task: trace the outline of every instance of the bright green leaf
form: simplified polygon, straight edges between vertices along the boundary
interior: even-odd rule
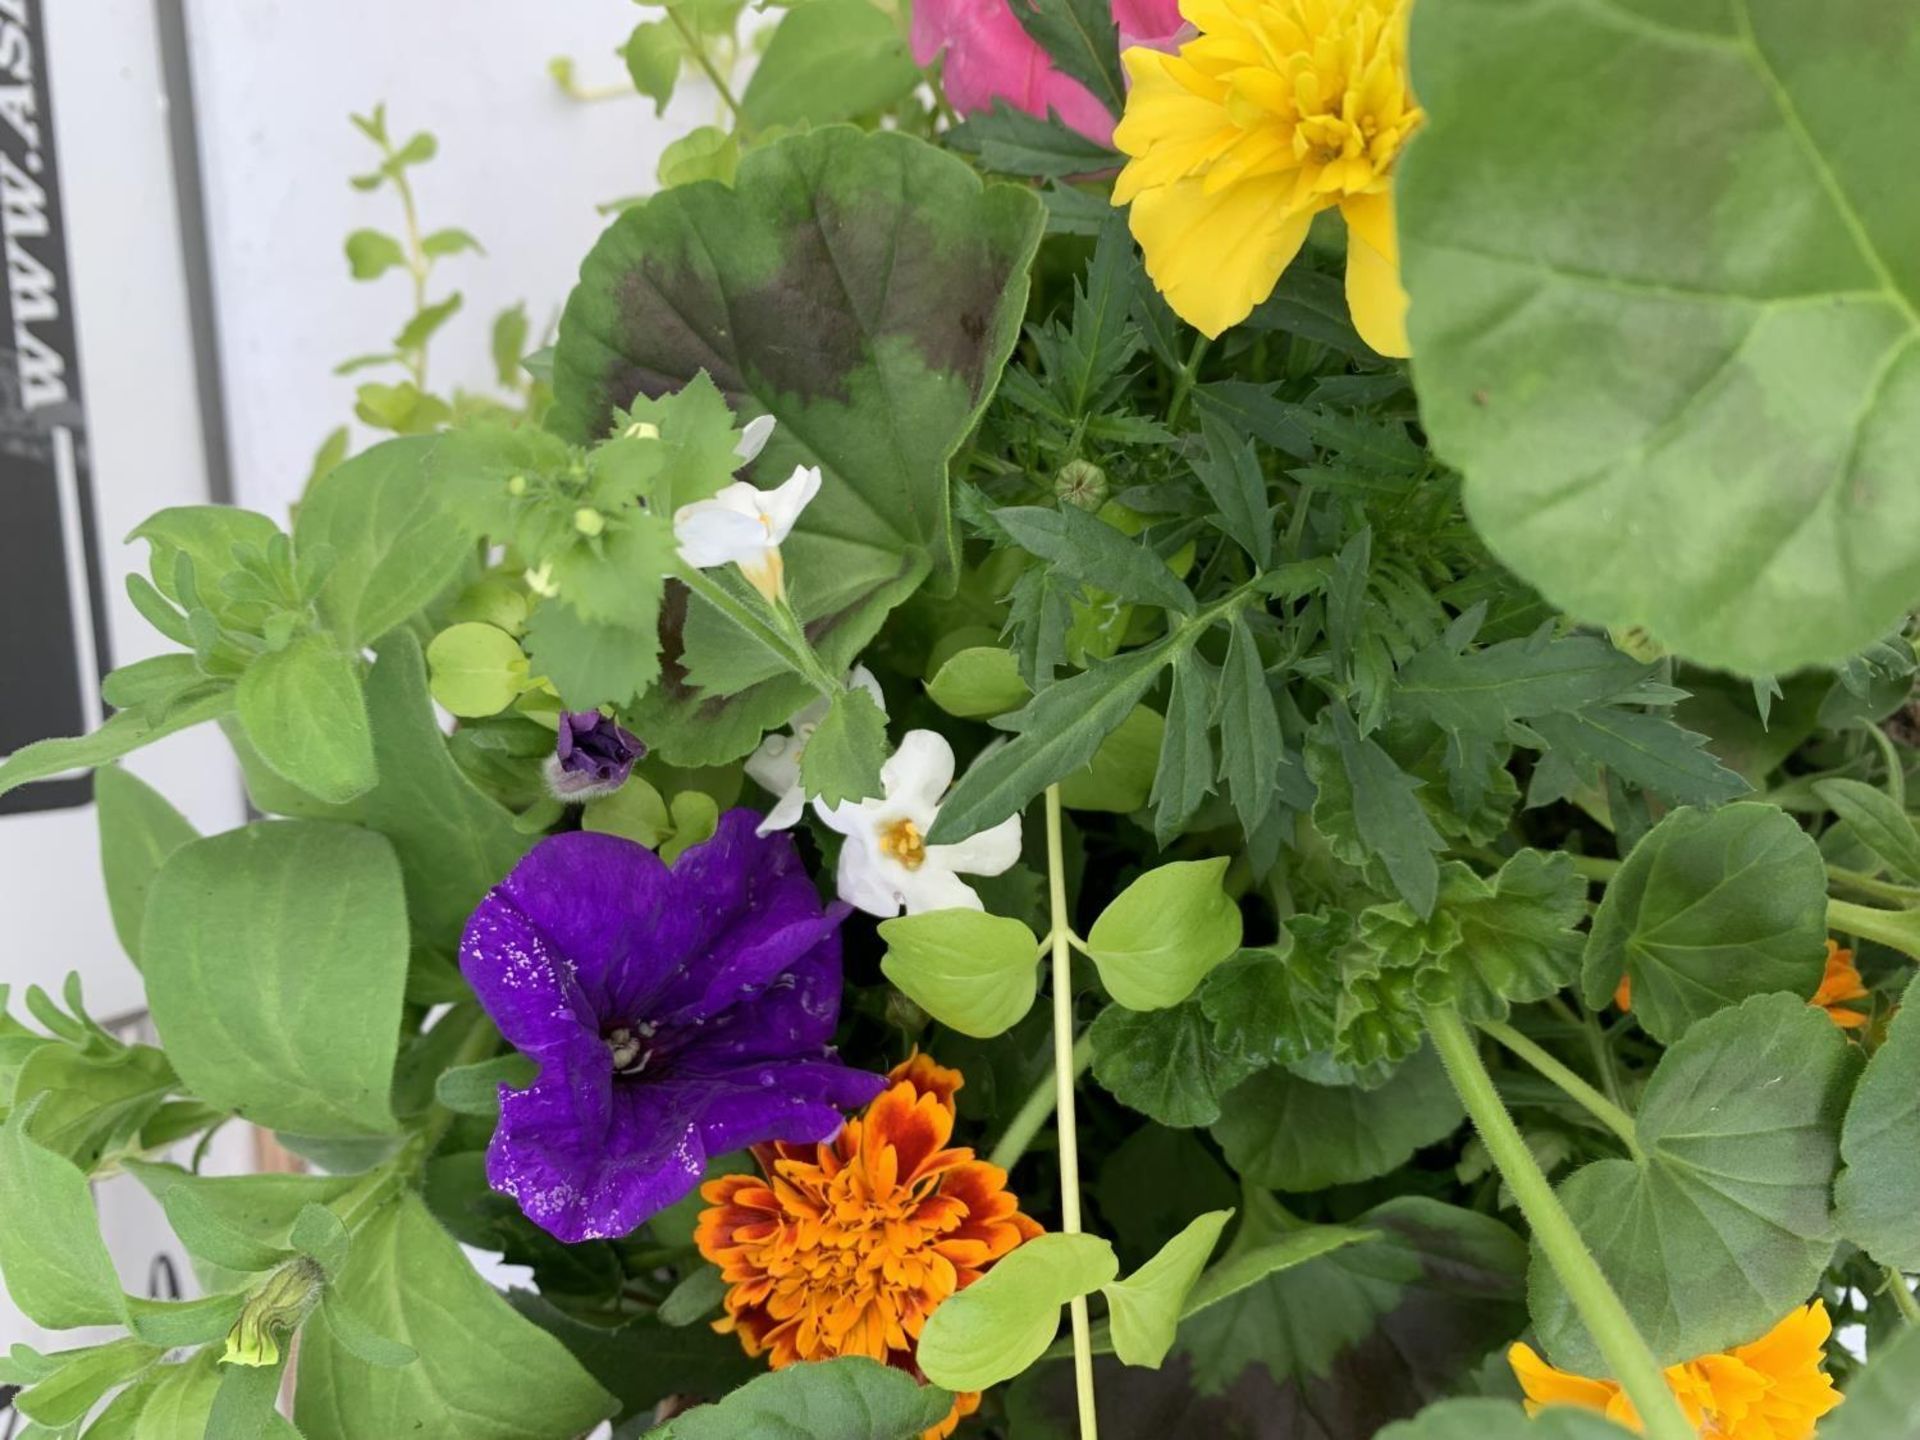
[[[116,1272],[103,1242],[86,1178],[71,1162],[43,1148],[26,1134],[34,1106],[15,1107],[0,1130],[0,1274],[13,1304],[32,1322],[52,1330],[125,1323],[124,1301]]]
[[[1137,707],[1102,741],[1086,767],[1063,777],[1059,783],[1062,805],[1071,810],[1129,814],[1148,804],[1164,739],[1165,723],[1157,711],[1143,705]]]
[[[1417,1418],[1391,1425],[1378,1433],[1378,1440],[1624,1440],[1636,1432],[1616,1424],[1602,1415],[1569,1406],[1550,1407],[1533,1416],[1515,1401],[1473,1398],[1445,1400],[1422,1412]]]
[[[355,664],[330,637],[316,633],[298,637],[287,648],[262,655],[247,668],[235,692],[236,714],[258,756],[281,777],[322,801],[339,804],[354,799],[372,788],[378,777],[365,700]]]
[[[987,1038],[1000,1034],[1026,1016],[1037,994],[1038,941],[1022,921],[958,907],[899,917],[882,922],[878,932],[889,948],[880,965],[888,980],[939,1022],[966,1035]]]
[[[1051,1232],[1031,1239],[997,1261],[980,1280],[945,1300],[928,1319],[920,1337],[915,1359],[931,1381],[950,1390],[979,1390],[1019,1375],[1044,1353],[1058,1329],[1063,1305],[1108,1283],[1117,1275],[1118,1265],[1110,1244],[1097,1236]]]
[[[198,837],[193,827],[165,798],[145,782],[114,764],[99,768],[94,781],[99,827],[102,866],[114,928],[123,949],[137,966],[140,960],[139,941],[148,887],[161,864],[174,850]]]
[[[859,116],[884,108],[911,90],[920,78],[902,33],[887,14],[866,0],[812,0],[789,9],[770,39],[740,99],[746,124],[757,129],[780,125],[822,125]]]
[[[429,687],[434,699],[454,716],[473,718],[491,716],[506,708],[529,685],[528,661],[517,640],[495,626],[478,622],[463,622],[441,631],[427,647],[426,658],[430,674]]]
[[[1176,862],[1158,867],[1135,879],[1097,918],[1087,937],[1087,949],[1108,991],[1119,1004],[1134,1010],[1163,1009],[1177,1004],[1190,995],[1207,973],[1238,950],[1243,929],[1239,909],[1221,886],[1229,861],[1223,857],[1211,860]]]
[[[1158,1368],[1173,1345],[1177,1324],[1184,1315],[1188,1298],[1233,1211],[1220,1209],[1197,1217],[1163,1246],[1152,1259],[1125,1278],[1101,1287],[1110,1309],[1109,1327],[1113,1350],[1125,1364]]]
[[[44,740],[21,746],[0,763],[0,796],[26,783],[72,770],[98,766],[120,758],[169,735],[232,712],[235,701],[233,688],[221,685],[169,710],[163,720],[149,721],[137,710],[119,710],[99,728],[85,736]]]
[[[391,269],[405,267],[407,263],[406,253],[400,242],[391,235],[371,229],[357,229],[346,238],[345,251],[353,278],[362,281],[376,279]]]
[[[995,645],[968,647],[948,657],[925,685],[930,699],[948,714],[967,719],[990,718],[1020,708],[1032,694],[1019,673],[1017,662],[1010,652]]]

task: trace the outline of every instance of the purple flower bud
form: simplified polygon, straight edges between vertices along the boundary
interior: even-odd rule
[[[563,800],[578,800],[615,791],[628,780],[634,764],[648,753],[646,745],[612,719],[597,711],[562,712],[556,740],[555,755],[548,767],[548,784],[556,797]]]

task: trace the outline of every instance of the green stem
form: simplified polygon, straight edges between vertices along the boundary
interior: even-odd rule
[[[1888,772],[1886,790],[1895,805],[1904,810],[1906,805],[1906,777],[1903,762],[1893,741],[1878,725],[1869,723],[1863,726],[1879,750]]]
[[[703,571],[683,565],[677,576],[692,591],[724,614],[751,637],[826,695],[833,695],[840,687],[826,672],[801,635],[799,642],[761,616]]]
[[[1920,959],[1920,912],[1910,911],[1892,912],[1829,898],[1827,916],[1829,929],[1881,943],[1913,958]]]
[[[1464,1106],[1523,1213],[1541,1249],[1643,1421],[1649,1440],[1698,1440],[1658,1364],[1514,1125],[1481,1059],[1473,1036],[1454,1009],[1436,1008],[1425,1012],[1429,1032]]]
[[[1835,887],[1842,888],[1901,907],[1911,907],[1920,903],[1920,890],[1879,879],[1873,876],[1841,867],[1829,865],[1827,871],[1830,883]]]
[[[1610,881],[1621,869],[1623,862],[1602,857],[1573,854],[1569,856],[1574,871],[1579,875],[1604,882]]]
[[[1195,340],[1187,361],[1177,376],[1167,412],[1167,424],[1170,428],[1176,425],[1197,379],[1200,366],[1211,343],[1205,335],[1198,335]]]
[[[414,193],[403,168],[395,166],[392,171],[393,182],[402,202],[407,245],[407,266],[412,280],[415,316],[426,309],[428,279],[432,266],[431,258],[426,255]],[[427,389],[427,346],[423,344],[405,360],[412,372],[416,387],[423,392]]]
[[[1508,1024],[1481,1022],[1479,1028],[1534,1068],[1610,1130],[1621,1140],[1636,1161],[1644,1160],[1632,1117],[1542,1047]]]
[[[1045,791],[1046,832],[1053,957],[1054,1081],[1061,1180],[1062,1232],[1075,1235],[1082,1230],[1075,1102],[1076,1065],[1071,978],[1070,920],[1066,893],[1061,798],[1057,784]],[[1089,1313],[1084,1295],[1069,1302],[1080,1440],[1096,1440],[1097,1430]]]
[[[1005,1170],[1011,1170],[1023,1156],[1048,1118],[1055,1114],[1058,1098],[1057,1081],[1052,1069],[1033,1089],[1009,1123],[988,1158],[991,1163]],[[1092,1058],[1090,1035],[1083,1033],[1074,1044],[1072,1055],[1072,1070],[1076,1078],[1086,1070]]]
[[[1888,1267],[1886,1271],[1888,1290],[1896,1307],[1909,1327],[1920,1327],[1920,1302],[1909,1287],[1905,1274],[1896,1268]]]
[[[682,19],[676,7],[667,6],[666,16],[676,29],[692,58],[714,87],[719,97],[733,117],[736,128],[742,137],[750,136],[751,128],[738,101],[732,92],[725,78],[716,67],[702,42]]]

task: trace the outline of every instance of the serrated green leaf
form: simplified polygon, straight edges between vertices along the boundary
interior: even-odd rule
[[[1122,163],[1117,153],[1069,128],[1055,114],[1043,119],[1012,108],[1003,99],[995,98],[992,109],[969,115],[962,123],[945,131],[942,137],[948,148],[977,157],[983,169],[994,173],[1039,178],[1053,178],[1101,173]]]
[[[1115,18],[1104,0],[1017,0],[1013,7],[1015,17],[1063,73],[1082,83],[1112,114],[1119,115],[1124,107],[1126,84],[1119,57],[1118,34]]]
[[[1095,1079],[1123,1104],[1169,1127],[1186,1128],[1209,1125],[1220,1117],[1222,1097],[1256,1068],[1255,1060],[1221,1051],[1213,1042],[1213,1025],[1196,997],[1169,1009],[1137,1012],[1115,1004],[1102,1011],[1089,1028]]]
[[[1433,853],[1445,846],[1417,800],[1418,785],[1374,739],[1361,736],[1350,714],[1340,705],[1329,705],[1315,729],[1307,751],[1307,768],[1318,792],[1311,811],[1315,826],[1327,839],[1336,856],[1348,864],[1363,865],[1372,858],[1382,865],[1395,887],[1418,915],[1430,915],[1438,890],[1438,865]]]
[[[1216,773],[1210,729],[1218,703],[1216,672],[1191,649],[1181,651],[1175,658],[1169,708],[1150,798],[1154,808],[1154,830],[1157,843],[1164,847],[1195,813],[1207,795],[1213,792]]]
[[[880,965],[887,979],[939,1022],[962,1033],[983,1039],[998,1035],[1019,1021],[1031,1008],[1037,993],[1038,940],[1022,921],[967,909],[946,909],[894,918],[881,923],[878,933],[889,948]]]
[[[1200,414],[1206,454],[1193,461],[1193,468],[1214,504],[1221,529],[1247,552],[1257,568],[1265,571],[1272,563],[1274,529],[1263,475],[1251,442],[1236,435],[1227,425],[1203,408]]]
[[[1645,1160],[1605,1159],[1578,1171],[1558,1188],[1561,1199],[1640,1331],[1663,1365],[1754,1339],[1814,1290],[1837,1244],[1831,1200],[1843,1114],[1859,1067],[1858,1054],[1822,1012],[1794,995],[1761,995],[1695,1023],[1663,1056],[1642,1097],[1634,1125]],[[1530,1284],[1534,1323],[1553,1363],[1585,1374],[1605,1373],[1605,1362],[1537,1246]]]
[[[1243,614],[1236,612],[1231,622],[1228,650],[1220,676],[1217,702],[1221,749],[1219,778],[1224,781],[1243,828],[1250,836],[1261,827],[1273,803],[1280,767],[1287,762],[1278,716],[1255,640]]]
[[[1065,503],[1057,509],[1037,506],[1004,507],[993,511],[993,517],[1020,547],[1078,580],[1125,601],[1159,606],[1189,616],[1197,608],[1191,592],[1152,549],[1078,507]]]
[[[1684,808],[1670,813],[1636,846],[1611,882],[1595,917],[1582,968],[1586,1003],[1595,1010],[1607,1003],[1623,974],[1632,981],[1633,1014],[1651,1035],[1672,1044],[1693,1024],[1719,1009],[1774,990],[1806,997],[1814,992],[1823,971],[1826,931],[1826,874],[1817,846],[1790,815],[1769,805],[1745,801],[1712,811]]]
[[[1353,919],[1342,911],[1288,916],[1277,947],[1244,950],[1209,976],[1199,995],[1204,1011],[1215,1026],[1215,1042],[1224,1052],[1248,1058],[1257,1065],[1291,1064],[1330,1050],[1334,1042],[1336,1005],[1340,991],[1338,953],[1353,937]]]
[[[564,603],[548,600],[537,607],[530,616],[525,641],[532,672],[552,683],[569,710],[595,709],[604,703],[622,707],[647,690],[660,674],[660,638],[657,630],[604,621],[588,621]]]
[[[865,687],[849,684],[833,696],[826,713],[805,746],[801,762],[801,782],[807,796],[831,807],[884,794],[880,773],[888,757],[886,715]]]
[[[1110,1282],[1119,1268],[1110,1243],[1093,1235],[1054,1233],[1031,1238],[1002,1258],[980,1279],[943,1302],[926,1322],[916,1350],[916,1362],[932,1382],[953,1390],[983,1389],[1020,1374],[1044,1353],[1058,1329],[1063,1305]]]

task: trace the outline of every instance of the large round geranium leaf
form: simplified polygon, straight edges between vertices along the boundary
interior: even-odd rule
[[[1920,439],[1920,204],[1910,183],[1910,137],[1920,131],[1920,10],[1904,0],[1692,0],[1685,4],[1512,5],[1504,0],[1445,0],[1413,11],[1414,84],[1431,122],[1408,154],[1397,190],[1412,343],[1423,417],[1436,450],[1465,472],[1468,510],[1498,556],[1585,621],[1644,626],[1677,651],[1727,668],[1770,673],[1859,651],[1920,597],[1920,493],[1910,463]]]
[[[554,430],[579,442],[604,436],[617,408],[679,388],[706,372],[741,415],[771,414],[779,423],[753,474],[763,486],[785,478],[796,464],[819,464],[825,482],[784,549],[793,600],[828,663],[848,664],[887,614],[929,574],[949,573],[956,562],[946,465],[992,392],[1019,330],[1042,208],[1026,189],[982,182],[965,163],[907,135],[832,127],[771,142],[744,157],[732,188],[712,181],[672,188],[623,213],[591,251],[563,316],[555,359]],[[671,597],[663,620],[665,675],[634,719],[665,758],[687,764],[732,759],[808,699],[810,694],[706,603]]]
[[[1643,1159],[1604,1160],[1581,1169],[1560,1187],[1561,1199],[1649,1345],[1665,1365],[1756,1339],[1813,1292],[1836,1247],[1831,1197],[1842,1121],[1860,1058],[1822,1011],[1791,995],[1767,995],[1696,1023],[1662,1058],[1645,1092],[1635,1124]],[[1606,1363],[1536,1244],[1530,1275],[1530,1299],[1537,1331],[1555,1364],[1589,1374],[1606,1374]]]

